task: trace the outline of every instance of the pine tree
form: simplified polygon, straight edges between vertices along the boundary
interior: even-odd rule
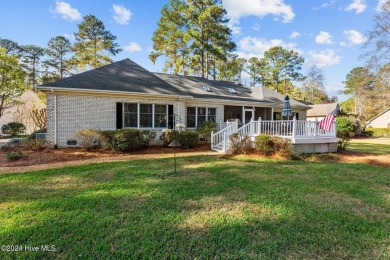
[[[112,61],[109,56],[110,54],[114,56],[121,51],[118,44],[115,41],[117,37],[113,35],[110,31],[106,30],[103,22],[93,15],[88,15],[83,17],[82,23],[78,25],[78,32],[74,34],[76,41],[71,49],[74,53],[72,60],[72,64],[84,70],[86,67],[95,68],[111,63]]]
[[[45,54],[45,49],[41,47],[33,45],[23,45],[22,47],[21,45],[22,51],[22,61],[27,71],[28,79],[28,84],[29,86],[33,86],[37,85],[37,79],[41,71],[40,72],[41,59]]]
[[[8,39],[4,39],[0,38],[0,47],[4,48],[6,52],[6,54],[20,54],[21,50],[22,50],[18,43],[14,41]]]
[[[47,47],[46,52],[48,59],[44,61],[44,64],[47,69],[50,78],[50,75],[52,79],[61,79],[65,76],[70,74],[70,68],[69,59],[67,59],[67,56],[70,52],[71,44],[69,40],[62,36],[57,36],[50,39],[48,43],[48,49]]]
[[[292,50],[285,49],[280,46],[276,46],[271,48],[264,53],[264,57],[268,64],[265,69],[267,73],[267,76],[265,80],[266,84],[271,88],[280,92],[287,94],[288,90],[287,88],[291,81],[301,80],[304,76],[298,71],[300,71],[304,62],[304,59],[298,55],[298,53]]]
[[[258,83],[261,83],[262,86],[266,85],[265,84],[265,79],[266,75],[265,68],[267,65],[267,61],[263,58],[252,57],[248,60],[248,64],[246,68],[247,71],[253,81],[251,85],[255,86],[257,82]]]

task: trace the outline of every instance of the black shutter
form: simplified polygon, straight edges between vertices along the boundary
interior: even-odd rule
[[[116,129],[122,129],[123,127],[123,103],[116,103]]]
[[[169,129],[173,129],[173,105],[168,105],[168,127]]]

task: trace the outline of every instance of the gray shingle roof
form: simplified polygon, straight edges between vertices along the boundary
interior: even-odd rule
[[[257,98],[251,95],[251,89],[247,87],[230,82],[224,81],[216,81],[198,77],[177,75],[158,73],[152,73],[142,67],[129,59],[125,59],[99,68],[88,71],[54,82],[45,84],[39,87],[94,90],[107,91],[118,91],[156,95],[192,96],[193,98],[210,99],[216,99],[228,101],[249,102],[263,104],[276,104],[280,106],[284,104],[284,96],[263,86],[264,99]],[[290,100],[291,106],[307,108],[306,105],[295,100]],[[212,92],[208,92],[203,89],[203,85],[207,85],[211,88]],[[238,93],[231,93],[228,88],[232,88]]]
[[[247,88],[247,87],[230,82],[225,81],[211,80],[199,77],[189,76],[174,75],[170,74],[158,73],[153,73],[165,81],[169,83],[177,88],[182,92],[195,98],[214,99],[230,100],[237,101],[266,103],[270,104],[274,103],[271,101],[266,99],[260,100],[255,98],[251,96],[251,89]],[[204,85],[210,86],[211,92],[206,92],[203,88]],[[233,88],[237,93],[231,93],[229,88]]]
[[[180,91],[180,90],[161,79],[129,59],[125,59],[102,67],[88,71],[51,83],[44,84],[43,87],[53,87],[75,89],[100,90],[123,91],[150,94],[181,95],[186,95]]]
[[[265,98],[279,104],[284,105],[285,100],[284,102],[285,95],[283,95],[275,91],[269,89],[265,87],[261,87],[263,88],[264,99]],[[290,101],[290,105],[293,107],[299,107],[308,109],[310,106],[291,98]]]

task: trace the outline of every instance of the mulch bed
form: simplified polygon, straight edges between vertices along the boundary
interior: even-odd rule
[[[52,149],[48,149],[41,151],[29,151],[23,147],[13,149],[12,151],[20,151],[25,152],[27,156],[17,161],[8,161],[6,158],[6,151],[0,149],[0,173],[17,172],[22,172],[32,170],[36,170],[61,167],[71,165],[78,165],[88,163],[114,161],[118,161],[136,159],[161,158],[168,157],[172,157],[173,152],[173,148],[156,146],[153,146],[128,153],[124,153],[113,151],[109,149],[103,149],[91,151],[85,151],[79,148]],[[201,144],[192,149],[176,149],[177,156],[183,156],[209,154],[217,154],[217,153],[210,151],[210,145]]]

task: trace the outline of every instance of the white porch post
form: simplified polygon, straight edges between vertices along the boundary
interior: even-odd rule
[[[214,131],[211,131],[211,149],[213,149],[214,137]]]
[[[261,134],[261,117],[259,117],[258,122],[258,133],[256,134]]]
[[[319,128],[318,124],[318,120],[316,117],[315,124],[315,128],[314,137],[317,137],[318,133],[318,128]]]
[[[242,116],[241,121],[244,125],[245,123],[245,106],[242,106]]]
[[[296,135],[296,133],[297,121],[295,116],[294,114],[293,123],[293,127],[292,138],[295,139]]]

